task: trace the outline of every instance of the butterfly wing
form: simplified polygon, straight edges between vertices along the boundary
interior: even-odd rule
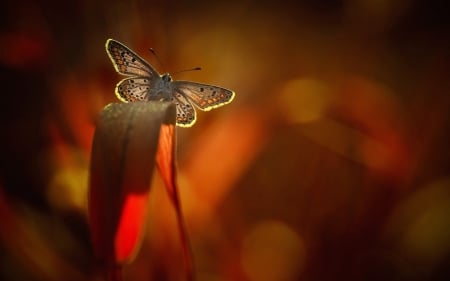
[[[214,108],[222,106],[229,103],[234,99],[235,93],[232,91],[221,87],[215,86],[186,81],[173,81],[173,89],[175,93],[181,94],[189,99],[195,106],[204,111],[208,111]]]
[[[134,76],[122,80],[117,84],[115,92],[118,98],[124,102],[133,102],[150,100],[152,91],[156,87],[160,90],[168,90],[166,92],[175,104],[177,113],[176,122],[178,126],[185,127],[190,127],[196,122],[196,113],[193,104],[200,109],[206,111],[229,103],[233,100],[235,93],[230,90],[216,86],[184,81],[176,81],[172,82],[163,80],[166,82],[171,82],[171,86],[164,89],[158,84],[163,78],[159,74],[152,66],[123,44],[113,39],[108,39],[105,46],[108,54],[117,72],[123,75]],[[159,98],[160,91],[153,91]]]
[[[196,113],[194,108],[186,96],[180,93],[175,93],[172,98],[172,102],[175,103],[176,107],[176,124],[181,127],[190,127],[195,124],[196,118]]]
[[[121,43],[117,41],[112,39],[108,39],[105,45],[107,53],[111,60],[117,72],[123,75],[134,76],[143,76],[147,77],[151,79],[157,79],[160,77],[157,71],[148,63],[127,47]]]
[[[126,78],[120,81],[117,85],[115,89],[116,96],[123,102],[128,102],[145,101],[149,99],[150,89],[151,86],[150,81],[147,77],[132,77],[130,78]]]
[[[148,79],[144,77],[132,77],[130,78],[126,78],[122,80],[117,84],[116,89],[116,94],[119,99],[124,102],[130,102],[145,101],[149,100],[150,92],[150,87]],[[176,93],[172,96],[171,100],[176,106],[176,122],[178,126],[185,127],[191,127],[195,123],[196,119],[196,114],[195,110],[193,106],[190,102],[187,97],[180,93]]]

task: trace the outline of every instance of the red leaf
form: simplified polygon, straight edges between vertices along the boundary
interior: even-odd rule
[[[179,227],[180,239],[182,244],[186,270],[187,280],[194,280],[193,262],[192,257],[190,244],[182,213],[181,204],[179,198],[176,177],[175,144],[175,125],[171,124],[164,124],[161,126],[159,143],[157,154],[156,163],[169,194],[175,209],[177,217],[177,222]]]

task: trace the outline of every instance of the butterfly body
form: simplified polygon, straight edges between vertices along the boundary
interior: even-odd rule
[[[109,38],[106,43],[106,50],[117,72],[123,75],[129,76],[118,83],[115,90],[117,97],[124,102],[149,101],[170,101],[175,103],[177,111],[176,121],[178,126],[185,127],[190,127],[196,122],[196,114],[194,106],[203,111],[208,111],[212,109],[229,103],[233,100],[235,93],[232,91],[221,87],[187,81],[173,81],[171,75],[168,73],[161,75],[148,63],[120,42]]]
[[[149,89],[148,101],[156,100],[161,101],[171,101],[172,99],[172,93],[173,91],[171,83],[172,81],[170,74],[166,73],[160,76],[161,79],[157,81],[153,87]]]

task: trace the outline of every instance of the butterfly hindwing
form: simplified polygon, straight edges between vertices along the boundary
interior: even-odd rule
[[[143,101],[148,100],[149,96],[150,90],[151,85],[147,77],[132,77],[130,78],[126,78],[120,81],[117,85],[115,91],[117,96],[121,101],[126,102],[130,102]]]
[[[185,127],[190,127],[195,124],[196,118],[196,114],[195,110],[193,106],[187,98],[187,97],[180,93],[174,93],[172,98],[172,102],[174,102],[176,106],[176,122],[178,126]]]
[[[180,93],[184,95],[196,106],[200,109],[204,111],[208,111],[214,108],[222,106],[229,103],[233,100],[235,93],[232,91],[221,87],[215,86],[186,81],[173,81],[173,88],[175,92]]]
[[[122,75],[131,76],[120,81],[117,85],[115,91],[118,98],[124,102],[153,101],[165,101],[169,100],[176,104],[176,122],[177,126],[186,127],[190,127],[196,122],[196,112],[194,106],[204,111],[208,111],[214,108],[230,103],[233,99],[235,95],[233,91],[217,86],[203,84],[186,81],[172,81],[170,75],[167,73],[161,76],[152,66],[127,47],[121,43],[112,39],[108,39],[105,46],[107,53],[111,60],[117,72]]]
[[[147,77],[151,79],[156,79],[160,77],[156,70],[154,70],[152,66],[145,61],[127,47],[121,43],[112,39],[108,39],[105,46],[108,54],[117,72],[123,75],[136,76],[143,76]]]

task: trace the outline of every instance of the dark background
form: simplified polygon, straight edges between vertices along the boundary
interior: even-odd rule
[[[178,130],[179,181],[185,217],[193,244],[198,280],[321,280],[448,280],[450,276],[450,107],[449,12],[447,1],[389,0],[305,1],[1,1],[0,6],[1,148],[0,167],[0,280],[98,280],[90,242],[86,216],[86,197],[90,150],[97,115],[106,104],[117,101],[113,87],[120,80],[104,50],[105,39],[113,38],[123,42],[163,72],[162,68],[147,49],[153,47],[169,73],[200,65],[203,71],[174,74],[174,78],[214,84],[233,89],[237,96],[231,104],[207,113],[200,112],[195,127]],[[148,232],[141,251],[127,271],[126,280],[181,280],[182,262],[174,214],[159,178],[154,181],[149,210]]]

